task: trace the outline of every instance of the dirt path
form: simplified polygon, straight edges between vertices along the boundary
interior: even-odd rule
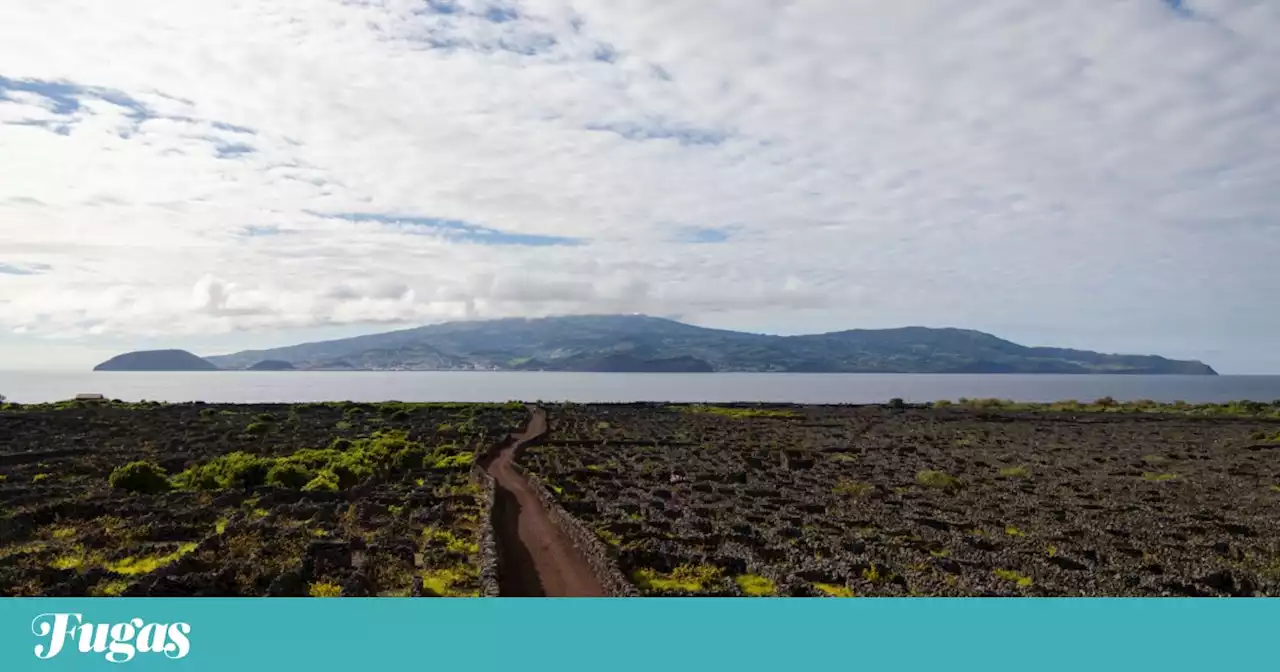
[[[539,500],[529,481],[513,467],[516,452],[524,445],[547,432],[546,412],[539,408],[532,408],[530,422],[522,434],[515,435],[488,463],[486,470],[495,480],[494,520],[499,552],[500,596],[595,597],[605,595],[586,559],[576,549],[560,527],[553,522]]]

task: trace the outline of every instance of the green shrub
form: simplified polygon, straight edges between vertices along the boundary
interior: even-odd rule
[[[146,461],[134,461],[117,468],[109,475],[109,485],[114,488],[136,493],[153,494],[169,490],[171,486],[165,470],[152,462]]]
[[[273,465],[272,459],[237,451],[217,458],[208,463],[189,468],[178,474],[174,480],[176,486],[186,489],[211,490],[237,487],[246,488],[264,485],[267,474]]]
[[[305,492],[317,491],[320,492],[336,492],[338,489],[338,478],[333,472],[325,470],[319,473],[301,489]]]
[[[301,489],[311,481],[315,476],[299,463],[282,461],[277,463],[268,470],[265,479],[266,485],[294,489]]]
[[[949,492],[957,491],[963,487],[963,482],[958,478],[943,471],[935,470],[924,470],[917,473],[916,479],[919,484],[928,487],[943,490]]]
[[[272,429],[272,425],[268,422],[260,422],[254,422],[247,425],[244,431],[248,434],[263,434],[267,433]]]
[[[443,445],[429,452],[423,443],[408,441],[406,431],[376,433],[369,437],[352,440],[340,438],[334,440],[328,449],[303,449],[284,457],[265,457],[239,452],[219,457],[205,464],[189,468],[175,478],[176,484],[184,488],[208,490],[235,487],[252,487],[264,484],[315,491],[329,491],[349,488],[371,478],[385,478],[393,474],[429,466],[436,468],[453,469],[469,467],[476,456],[452,444]]]

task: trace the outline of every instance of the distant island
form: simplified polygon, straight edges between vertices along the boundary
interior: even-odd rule
[[[202,358],[183,351],[154,351],[120,355],[95,370],[326,370],[427,371],[452,370],[626,372],[945,373],[1141,374],[1218,375],[1210,366],[1198,361],[1175,360],[1153,355],[1110,354],[1061,348],[1023,346],[979,331],[951,328],[908,327],[872,330],[859,329],[809,335],[777,336],[698,327],[667,319],[638,315],[591,315],[460,321],[364,336]]]
[[[250,371],[290,371],[297,370],[293,364],[287,361],[279,360],[262,360],[246,368]]]
[[[96,366],[93,371],[216,371],[219,367],[185,350],[170,349],[132,352],[114,357]]]

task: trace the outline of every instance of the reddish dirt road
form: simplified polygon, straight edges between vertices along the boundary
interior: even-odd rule
[[[499,553],[499,587],[501,596],[592,597],[604,596],[604,592],[586,560],[573,545],[565,533],[550,517],[542,505],[529,481],[514,468],[513,462],[518,451],[529,442],[540,437],[547,432],[546,412],[539,408],[531,408],[531,419],[523,433],[514,436],[488,463],[486,470],[495,480],[494,521]]]

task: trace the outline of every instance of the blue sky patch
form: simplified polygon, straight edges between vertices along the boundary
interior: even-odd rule
[[[1194,13],[1190,8],[1186,7],[1185,0],[1161,0],[1172,11],[1182,17],[1187,18],[1194,18]]]
[[[52,120],[21,119],[16,121],[0,122],[5,125],[18,126],[29,126],[41,128],[51,131],[57,134],[66,136],[70,134],[70,126],[64,122]]]
[[[502,23],[518,19],[519,15],[513,7],[499,6],[495,5],[490,7],[485,11],[484,16],[487,20],[497,23]]]
[[[678,238],[678,242],[695,243],[719,243],[726,242],[730,237],[730,232],[727,228],[704,227],[686,227],[680,230]]]
[[[427,11],[440,14],[454,14],[460,11],[458,6],[454,0],[426,0],[426,5]]]
[[[217,157],[221,159],[226,159],[235,158],[245,154],[249,154],[257,151],[255,147],[243,143],[227,142],[214,138],[208,138],[214,145]]]
[[[235,133],[254,135],[258,132],[253,129],[228,123],[215,121],[211,125],[217,129]]]
[[[241,234],[246,237],[260,237],[278,235],[282,233],[282,229],[278,226],[274,225],[249,225],[241,228]]]
[[[644,123],[625,122],[621,123],[594,124],[586,126],[587,130],[611,132],[630,140],[640,141],[673,139],[683,145],[717,145],[723,143],[729,136],[728,132],[712,129],[703,129],[670,125],[664,122]]]
[[[614,47],[606,43],[601,43],[596,46],[593,55],[593,59],[597,61],[608,63],[612,63],[616,61],[618,57],[618,53]]]
[[[36,275],[43,274],[52,268],[48,264],[11,264],[0,262],[0,275]]]
[[[24,79],[18,80],[0,76],[0,100],[13,100],[10,94],[14,92],[22,92],[34,94],[45,98],[52,103],[54,113],[62,115],[70,115],[80,110],[82,98],[96,98],[127,109],[131,118],[140,121],[153,116],[145,104],[120,91],[99,87],[87,86],[66,82],[61,82],[33,79]]]
[[[24,119],[2,123],[9,125],[21,125],[37,127],[65,136],[78,121],[74,115],[82,111],[86,99],[100,100],[122,108],[132,123],[131,127],[117,130],[119,137],[127,139],[133,136],[143,122],[153,119],[164,119],[195,124],[208,123],[218,130],[241,135],[257,135],[253,129],[223,122],[213,121],[206,122],[187,116],[158,114],[142,102],[122,91],[103,87],[85,85],[68,82],[33,79],[16,79],[0,76],[0,101],[15,101],[14,93],[32,94],[46,99],[53,114],[58,115],[59,119]],[[255,147],[245,143],[223,140],[215,137],[194,135],[190,136],[212,143],[219,158],[232,158],[256,151]],[[175,100],[182,100],[158,93],[156,94]]]
[[[356,222],[372,222],[381,224],[419,229],[453,240],[489,245],[535,246],[570,246],[582,244],[582,239],[567,237],[533,234],[513,233],[461,221],[437,218],[376,213],[343,213],[327,214],[311,212],[309,214],[331,219],[340,219]]]

